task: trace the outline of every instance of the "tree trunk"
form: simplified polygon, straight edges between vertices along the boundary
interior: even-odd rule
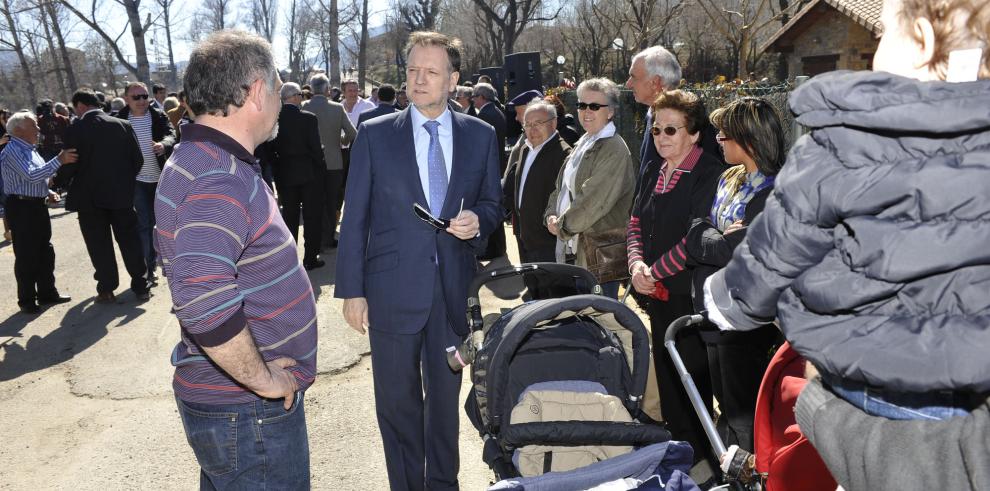
[[[171,34],[171,21],[170,10],[173,0],[159,0],[163,10],[163,18],[165,30],[168,54],[170,79],[169,86],[175,88],[179,86],[179,81],[177,75],[177,68],[175,64],[173,44]]]
[[[70,55],[65,42],[65,38],[58,20],[58,14],[52,1],[46,0],[43,5],[51,21],[54,34],[57,42],[65,72],[69,90],[72,91],[76,90],[78,86]]]
[[[297,4],[296,0],[292,0],[290,8],[288,23],[289,45],[289,57],[290,81],[294,81],[299,80],[299,72],[300,68],[298,58],[296,43],[296,37],[297,33],[296,24],[296,12]]]
[[[327,50],[327,70],[332,86],[339,87],[341,82],[341,73],[339,43],[339,15],[338,0],[330,0],[330,17]]]
[[[8,25],[8,29],[11,36],[13,48],[19,60],[24,78],[24,86],[25,86],[32,105],[37,102],[37,94],[33,76],[19,36],[18,29],[11,12],[10,0],[2,0],[3,10],[3,14]]]
[[[67,95],[65,82],[63,78],[62,69],[59,63],[59,59],[55,49],[55,45],[51,29],[46,21],[47,14],[44,10],[42,5],[39,4],[38,18],[43,26],[45,34],[45,38],[54,73],[60,96],[62,100],[68,100],[69,96]],[[39,62],[41,61],[39,57]]]
[[[125,8],[130,25],[130,29],[134,42],[137,66],[134,75],[141,81],[151,86],[150,67],[145,40],[145,36],[146,30],[141,22],[139,9],[141,0],[123,0],[122,2]]]
[[[358,76],[359,90],[363,91],[365,87],[367,63],[368,27],[369,18],[368,5],[368,0],[362,0],[361,27],[361,35],[359,44],[358,61]]]

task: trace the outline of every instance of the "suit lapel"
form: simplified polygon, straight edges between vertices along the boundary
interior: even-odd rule
[[[424,193],[418,165],[416,158],[416,153],[412,123],[410,112],[411,104],[400,116],[395,119],[395,126],[398,137],[396,142],[398,159],[397,173],[401,180],[411,185],[413,189],[411,191],[418,204],[428,208],[428,201]]]
[[[520,157],[516,165],[515,180],[514,187],[516,196],[514,196],[514,201],[513,205],[516,209],[520,208],[520,204],[524,190],[521,188],[522,182],[522,177],[526,160],[530,151],[529,147],[523,142],[523,147],[519,153]],[[533,164],[535,167],[535,162]]]
[[[443,208],[443,217],[454,217],[460,208],[460,199],[465,194],[459,189],[462,183],[461,174],[467,169],[463,168],[469,164],[466,158],[471,152],[470,144],[471,139],[460,114],[454,111],[450,111],[452,124],[452,135],[453,145],[451,171],[448,181],[448,185]],[[472,206],[474,203],[465,203],[465,206]]]

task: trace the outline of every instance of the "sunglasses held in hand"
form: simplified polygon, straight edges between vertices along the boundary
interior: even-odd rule
[[[434,216],[425,208],[417,203],[414,203],[413,210],[416,216],[420,219],[438,230],[445,230],[450,227],[450,219],[442,219]],[[463,211],[464,198],[461,199],[460,209],[457,216]]]

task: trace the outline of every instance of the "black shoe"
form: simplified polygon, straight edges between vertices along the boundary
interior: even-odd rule
[[[311,260],[304,260],[303,265],[306,270],[310,270],[322,267],[326,264],[324,260],[318,258]]]
[[[95,303],[100,304],[113,304],[117,303],[116,297],[113,292],[106,292],[104,293],[99,293],[94,301]]]
[[[150,271],[147,275],[146,277],[146,281],[149,287],[158,285],[159,277],[154,271]]]
[[[140,292],[135,292],[136,298],[140,301],[146,301],[150,300],[151,296],[151,294],[150,290],[146,291]]]
[[[57,294],[52,297],[39,297],[38,302],[41,305],[52,305],[66,303],[71,301],[71,297]]]
[[[40,313],[40,307],[36,303],[32,302],[32,303],[25,305],[20,305],[20,312],[26,314],[32,315]]]

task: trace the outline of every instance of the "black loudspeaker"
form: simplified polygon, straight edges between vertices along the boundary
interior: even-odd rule
[[[492,85],[498,95],[500,102],[504,104],[506,100],[504,96],[505,73],[502,67],[488,67],[479,69],[480,75],[486,75],[492,79]]]
[[[505,69],[508,95],[506,100],[511,100],[516,96],[529,90],[537,90],[542,92],[542,73],[539,52],[520,52],[505,56]]]

